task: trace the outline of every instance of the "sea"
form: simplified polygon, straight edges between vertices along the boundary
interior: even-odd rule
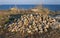
[[[26,9],[30,9],[35,7],[39,5],[0,5],[0,10],[6,10],[14,7]],[[45,8],[47,8],[53,11],[60,11],[60,5],[41,5]]]

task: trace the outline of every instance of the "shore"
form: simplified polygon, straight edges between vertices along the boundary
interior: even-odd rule
[[[0,11],[0,20],[1,22],[0,22],[0,36],[1,38],[59,38],[60,37],[59,34],[60,33],[60,23],[56,19],[51,17],[50,15],[53,15],[54,12],[53,13],[48,9],[47,8],[33,8],[33,9],[29,9],[28,11],[27,9],[17,9],[17,8],[12,8],[8,10],[2,10]],[[56,34],[58,34],[56,35]],[[56,37],[55,37],[56,36]]]

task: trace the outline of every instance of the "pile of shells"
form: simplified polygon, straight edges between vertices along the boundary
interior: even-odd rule
[[[34,34],[36,32],[40,33],[47,32],[49,28],[52,28],[54,30],[55,29],[59,29],[60,28],[60,24],[53,18],[52,18],[49,16],[47,16],[39,14],[23,14],[25,15],[21,15],[21,18],[17,20],[17,21],[13,23],[8,25],[8,30],[11,32],[19,32],[29,34]]]

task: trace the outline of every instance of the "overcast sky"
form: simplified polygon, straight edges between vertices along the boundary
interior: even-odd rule
[[[0,4],[60,4],[60,0],[0,0]]]

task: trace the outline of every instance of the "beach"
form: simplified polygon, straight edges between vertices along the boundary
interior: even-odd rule
[[[6,8],[6,10],[0,10],[0,38],[60,38],[60,21],[59,23],[60,18],[58,21],[58,19],[56,19],[60,17],[56,16],[56,15],[60,14],[59,11],[53,11],[54,9],[51,10],[47,8],[41,6],[37,6],[37,7],[26,9],[16,7],[10,8]],[[30,5],[30,7],[31,7],[31,6]],[[28,8],[28,7],[27,6],[27,8]],[[2,9],[2,8],[1,7],[1,9]]]

